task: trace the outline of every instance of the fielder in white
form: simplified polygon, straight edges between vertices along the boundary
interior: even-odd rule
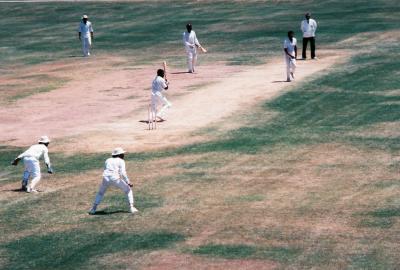
[[[27,150],[18,156],[12,163],[15,167],[22,158],[24,163],[25,169],[23,174],[22,185],[22,190],[27,191],[28,193],[35,192],[33,193],[39,192],[35,188],[41,179],[41,172],[40,167],[39,160],[43,157],[48,170],[48,173],[52,174],[53,172],[48,154],[48,146],[50,142],[49,138],[47,136],[43,136],[38,140],[38,144],[33,145]],[[30,185],[28,183],[30,178],[32,178]]]
[[[202,47],[197,38],[194,30],[192,30],[192,24],[188,23],[186,26],[187,32],[186,30],[183,34],[183,41],[186,51],[187,55],[188,71],[190,73],[194,73],[195,71],[195,66],[197,59],[197,48],[201,48],[204,52],[208,51]]]
[[[122,190],[126,194],[129,204],[131,213],[137,213],[138,211],[134,206],[134,200],[133,193],[131,188],[133,185],[131,184],[126,172],[124,157],[125,150],[119,147],[114,149],[112,153],[112,157],[106,160],[104,169],[103,174],[103,179],[99,190],[97,194],[92,208],[88,213],[94,215],[98,206],[102,200],[105,193],[109,186],[114,186]]]
[[[153,113],[157,115],[155,116],[162,121],[165,121],[165,116],[166,112],[172,105],[168,100],[163,94],[162,91],[167,90],[168,88],[168,83],[169,82],[164,79],[165,74],[164,70],[160,69],[158,69],[156,78],[154,79],[152,83],[151,100],[151,108]],[[160,102],[161,105],[162,103],[162,109],[158,112],[157,113],[157,108]]]
[[[296,62],[297,54],[297,41],[295,37],[294,38],[294,34],[293,30],[288,32],[288,36],[284,41],[284,51],[285,55],[284,56],[286,65],[286,69],[287,81],[288,82],[295,79]]]
[[[82,48],[83,54],[85,57],[90,56],[90,49],[92,42],[94,39],[93,27],[90,21],[88,21],[88,16],[83,14],[82,19],[82,20],[79,25],[78,30],[78,37],[80,41],[81,39],[82,44]]]

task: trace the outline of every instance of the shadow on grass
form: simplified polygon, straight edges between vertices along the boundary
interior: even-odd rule
[[[358,226],[361,227],[374,227],[384,229],[388,229],[392,227],[395,223],[396,222],[396,218],[400,217],[400,208],[396,207],[391,207],[393,208],[388,207],[390,208],[382,208],[372,211],[361,214],[364,218],[359,222]]]
[[[156,250],[171,247],[172,245],[185,239],[183,235],[169,232],[147,232],[140,234],[114,232],[98,233],[91,231],[75,231],[58,232],[42,235],[32,235],[0,246],[1,248],[5,250],[8,257],[8,261],[4,269],[83,269],[90,261],[91,267],[96,261],[90,258],[121,252],[131,251],[132,252],[143,250]]]
[[[95,216],[99,215],[97,216],[108,215],[118,214],[125,213],[123,214],[130,213],[129,211],[125,210],[103,210],[99,211],[96,211],[96,213],[91,215]]]
[[[263,247],[244,245],[218,245],[210,244],[208,245],[204,245],[199,247],[193,251],[194,254],[215,257],[220,257],[228,259],[268,259],[284,263],[289,263],[301,254],[302,252],[299,248],[285,247]]]
[[[0,192],[14,192],[19,193],[23,192],[26,193],[26,191],[21,188],[16,188],[18,189],[13,189],[3,190]]]

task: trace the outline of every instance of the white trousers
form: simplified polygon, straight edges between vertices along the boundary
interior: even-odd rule
[[[30,157],[24,157],[23,160],[25,168],[24,171],[23,176],[22,185],[27,186],[28,186],[29,179],[32,178],[30,185],[31,190],[32,189],[36,188],[35,187],[41,179],[41,171],[39,162],[36,158]]]
[[[83,55],[86,56],[90,56],[91,39],[91,37],[83,37],[81,38],[82,42],[82,47]]]
[[[153,113],[154,113],[158,114],[155,116],[159,117],[164,118],[166,112],[172,105],[168,100],[162,93],[158,91],[159,92],[153,93],[152,92],[151,101],[151,106]],[[157,108],[160,103],[162,106],[161,110],[158,112],[157,113]]]
[[[286,69],[287,79],[290,80],[290,73],[293,73],[294,75],[297,66],[296,61],[296,59],[293,59],[287,55],[285,55]]]
[[[134,203],[133,193],[132,190],[128,184],[124,181],[120,179],[116,179],[112,177],[103,177],[103,180],[101,184],[98,192],[95,199],[94,205],[98,206],[102,200],[105,194],[105,193],[109,186],[113,186],[119,188],[126,194],[128,202],[132,207]]]
[[[187,52],[187,59],[188,71],[190,72],[194,72],[195,65],[197,60],[197,51],[194,49],[189,49],[185,52]]]

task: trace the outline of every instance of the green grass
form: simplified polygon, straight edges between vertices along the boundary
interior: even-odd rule
[[[260,247],[244,245],[218,245],[210,244],[208,245],[200,246],[192,252],[197,255],[205,255],[215,257],[220,257],[228,259],[268,259],[280,262],[285,262],[287,263],[291,261],[301,254],[301,250],[297,248],[277,247]]]
[[[380,124],[399,122],[399,97],[391,93],[400,86],[398,71],[400,66],[395,55],[400,53],[398,43],[382,44],[376,42],[365,47],[355,44],[345,45],[341,47],[367,51],[295,88],[274,100],[265,103],[251,112],[237,117],[243,127],[216,136],[212,141],[163,151],[136,153],[126,155],[128,168],[135,167],[145,178],[147,166],[152,162],[170,157],[178,158],[177,162],[161,164],[162,168],[177,170],[175,174],[146,179],[134,193],[140,213],[135,219],[125,212],[127,208],[124,194],[118,191],[108,191],[100,208],[105,215],[90,216],[86,215],[98,187],[85,183],[58,191],[31,196],[24,193],[14,200],[2,202],[0,228],[5,236],[0,244],[2,269],[64,269],[85,268],[98,257],[127,251],[140,256],[153,250],[166,249],[179,252],[173,244],[183,242],[188,231],[195,235],[209,226],[226,222],[221,230],[192,250],[193,255],[231,259],[264,259],[276,261],[284,268],[301,268],[395,269],[398,263],[396,242],[399,212],[396,189],[399,162],[393,161],[389,165],[363,159],[358,164],[321,164],[308,168],[307,153],[290,157],[299,149],[323,143],[335,143],[372,153],[380,151],[389,156],[398,154],[400,146],[398,136],[364,135]],[[32,64],[81,54],[74,30],[83,10],[87,10],[93,21],[96,33],[95,54],[112,52],[137,57],[134,63],[154,61],[167,50],[167,58],[179,63],[181,56],[180,35],[187,20],[192,20],[201,42],[218,56],[211,57],[235,64],[257,64],[260,58],[280,53],[281,41],[289,27],[297,30],[302,15],[297,2],[289,1],[269,2],[226,2],[222,1],[187,3],[175,1],[167,5],[156,3],[51,3],[27,4],[1,3],[0,55],[4,70],[15,63]],[[302,10],[312,10],[320,24],[317,45],[337,48],[335,42],[360,33],[398,29],[399,23],[395,15],[399,8],[396,1],[310,1],[303,2]],[[56,172],[51,181],[66,181],[70,175],[80,175],[84,179],[89,171],[98,171],[100,180],[102,166],[109,153],[83,154],[68,156],[61,153],[52,153],[50,147],[50,156]],[[24,149],[1,146],[0,151],[0,170],[7,174],[0,184],[17,181],[22,173],[22,167],[12,167],[8,164]],[[249,153],[258,160],[235,166],[230,164]],[[306,178],[293,177],[305,170],[317,181],[311,185]],[[260,216],[280,224],[279,229],[270,224],[252,223],[253,218],[260,223]],[[369,174],[385,169],[389,175],[368,178]],[[331,222],[345,229],[324,229]],[[226,189],[233,194],[227,197],[215,191]],[[375,194],[384,197],[379,205],[373,200]],[[304,227],[288,224],[291,220],[299,221]],[[210,244],[229,239],[229,245]],[[185,157],[197,155],[199,159],[187,161]],[[231,238],[238,236],[246,240],[242,242]],[[240,183],[243,176],[250,179],[245,183]],[[310,186],[301,192],[302,184]],[[313,231],[317,225],[323,228],[319,231]],[[380,183],[377,179],[390,179]]]
[[[372,270],[397,269],[396,265],[391,262],[391,260],[386,257],[382,252],[376,250],[369,253],[363,254],[358,254],[353,256],[351,261],[351,265],[347,268],[350,269],[359,269]]]
[[[214,245],[210,244],[210,245],[201,246],[192,252],[197,255],[205,255],[210,256],[221,257],[231,259],[242,259],[252,257],[256,253],[257,249],[258,248],[250,246],[244,245]]]
[[[167,232],[146,232],[141,234],[137,234],[124,232],[100,232],[76,230],[68,231],[56,232],[43,235],[35,235],[24,237],[15,241],[0,246],[2,248],[6,250],[7,258],[9,260],[4,269],[76,269],[88,267],[90,261],[91,267],[95,266],[97,260],[90,259],[124,251],[135,252],[143,250],[151,250],[164,249],[169,247],[176,243],[185,240],[183,235]]]
[[[76,29],[82,13],[88,13],[94,26],[95,33],[94,50],[95,54],[113,53],[131,55],[140,63],[156,61],[160,55],[178,61],[182,54],[181,34],[184,30],[184,26],[188,21],[192,22],[200,40],[214,54],[220,54],[220,60],[225,60],[232,64],[260,64],[260,57],[280,54],[281,42],[289,29],[294,29],[297,33],[304,11],[300,11],[296,1],[282,1],[278,3],[258,1],[244,2],[208,1],[194,2],[171,1],[167,4],[143,1],[130,3],[119,2],[107,3],[74,2],[68,3],[1,3],[0,22],[3,27],[0,31],[0,54],[4,67],[15,63],[34,64],[46,61],[51,61],[81,54]],[[399,23],[396,17],[391,15],[400,11],[396,1],[374,1],[356,0],[351,2],[335,1],[324,2],[313,0],[302,2],[302,10],[312,10],[319,23],[318,45],[328,45],[361,32],[390,30],[399,28]],[[158,14],[150,17],[149,14]]]
[[[125,194],[119,190],[113,191],[108,191],[106,194],[102,203],[99,207],[100,213],[98,214],[104,214],[122,212],[128,213],[129,211],[127,200]],[[142,211],[146,211],[151,208],[162,207],[163,205],[163,198],[155,195],[148,194],[141,190],[134,190],[134,194],[135,206]]]

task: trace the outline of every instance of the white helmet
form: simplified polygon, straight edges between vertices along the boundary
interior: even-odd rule
[[[126,153],[125,152],[121,147],[119,147],[115,148],[112,152],[112,156],[116,156],[122,154]]]
[[[88,19],[88,16],[87,15],[83,15],[82,18],[83,19]]]
[[[38,139],[38,143],[50,143],[50,141],[48,137],[49,136],[41,136],[39,140]]]

